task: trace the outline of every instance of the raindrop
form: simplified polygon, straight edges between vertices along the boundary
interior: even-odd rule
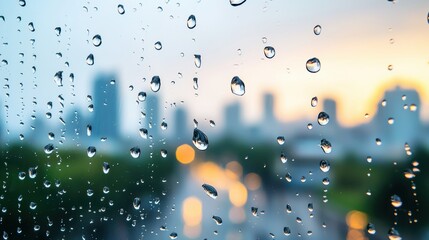
[[[374,233],[375,235],[376,231],[374,224],[370,223],[368,223],[367,227],[367,231],[368,233],[373,235]]]
[[[160,123],[160,127],[162,130],[166,130],[168,126],[166,122],[164,121],[162,121],[161,125]]]
[[[326,139],[322,139],[321,142],[321,144],[320,145],[324,153],[328,153],[327,154],[331,152],[332,151],[332,147],[331,143],[327,140]]]
[[[393,65],[389,64],[391,65],[388,65],[388,69],[389,71],[393,70]]]
[[[396,229],[392,227],[388,232],[388,234],[389,240],[401,240],[402,238],[399,233]]]
[[[134,197],[133,204],[134,209],[138,210],[139,209],[140,209],[141,202],[140,198],[136,197],[135,199]]]
[[[236,6],[238,6],[244,3],[245,2],[247,1],[245,0],[230,0],[230,4],[235,7]]]
[[[277,139],[277,141],[279,145],[283,145],[285,143],[285,139],[284,136],[278,136]]]
[[[284,227],[283,231],[284,235],[289,236],[291,233],[291,231],[289,227]]]
[[[169,235],[170,239],[176,239],[178,235],[177,233],[173,232]]]
[[[23,172],[19,172],[18,174],[18,178],[21,180],[24,180],[26,176],[26,173],[22,171]]]
[[[96,148],[93,146],[89,146],[87,149],[87,153],[88,157],[93,158],[91,157],[95,156],[96,152]]]
[[[200,68],[201,66],[201,55],[195,54],[194,55],[194,63],[197,68]]]
[[[61,27],[56,27],[54,30],[56,35],[59,36],[61,35]]]
[[[408,169],[404,171],[404,175],[407,179],[411,179],[415,177],[415,176],[414,172],[410,169]]]
[[[218,225],[222,225],[222,221],[223,222],[221,217],[217,216],[212,216],[212,218],[216,223]]]
[[[145,101],[146,99],[146,92],[139,92],[138,95],[138,101],[141,102]]]
[[[151,82],[150,81],[151,90],[154,92],[158,92],[160,90],[161,84],[160,77],[158,76],[153,76]]]
[[[309,124],[308,122],[307,127],[310,131],[313,127],[314,126],[310,123]]]
[[[330,169],[330,165],[329,161],[325,160],[321,160],[320,163],[320,170],[323,172],[328,172]]]
[[[134,158],[138,158],[140,156],[141,152],[140,148],[138,147],[132,147],[130,150],[130,155]]]
[[[313,29],[314,34],[316,35],[320,35],[322,29],[320,25],[316,25]]]
[[[286,206],[286,211],[287,213],[291,213],[292,211],[292,209],[290,205],[288,203]]]
[[[209,144],[209,142],[207,136],[200,130],[196,128],[195,128],[193,132],[193,136],[192,139],[193,143],[198,149],[203,151],[207,149]]]
[[[411,104],[410,107],[410,111],[414,112],[418,109],[417,108],[416,104]]]
[[[402,206],[402,201],[400,197],[397,195],[395,194],[391,196],[391,202],[392,206],[395,206],[393,207],[398,208]]]
[[[318,119],[317,120],[319,125],[324,126],[327,124],[328,124],[329,120],[329,116],[328,114],[324,112],[320,112],[318,115]]]
[[[123,5],[121,4],[120,3],[117,7],[118,13],[122,15],[125,13],[125,10]]]
[[[109,163],[105,162],[104,161],[103,165],[102,169],[103,167],[103,172],[104,174],[108,174],[110,170],[110,166]]]
[[[163,149],[162,148],[160,152],[162,157],[165,158],[167,157],[167,150]]]
[[[394,118],[390,117],[390,119],[389,117],[387,121],[388,123],[390,125],[394,124],[394,120],[395,122]]]
[[[147,129],[143,128],[140,128],[139,131],[140,136],[145,139],[149,138],[148,137],[148,133]]]
[[[63,81],[62,75],[63,71],[58,71],[54,76],[54,82],[58,85],[56,86],[60,87],[64,86],[62,84],[62,79]]]
[[[91,197],[94,193],[92,189],[87,189],[87,196]]]
[[[308,206],[308,210],[309,212],[313,212],[314,210],[313,204],[311,203],[309,203]]]
[[[199,86],[198,85],[198,78],[194,77],[196,78],[193,78],[193,86],[194,90],[198,90]]]
[[[31,210],[33,210],[37,208],[37,204],[34,202],[30,202],[29,206]]]
[[[257,215],[258,211],[258,208],[256,207],[251,207],[251,211],[252,215],[256,217],[258,214]]]
[[[308,60],[307,59],[306,65],[306,69],[311,73],[317,73],[319,70],[320,72],[321,64],[318,58],[312,58]]]
[[[102,40],[100,35],[99,34],[95,35],[92,39],[92,42],[95,47],[99,47],[102,43]]]
[[[86,61],[87,65],[88,65],[92,66],[94,63],[94,55],[93,54],[89,54],[87,58],[86,57]]]
[[[236,95],[239,96],[243,96],[245,93],[245,85],[243,81],[237,76],[234,76],[231,81],[231,92]]]
[[[54,133],[50,132],[48,134],[48,139],[50,140],[54,140],[55,138],[55,137]]]
[[[209,123],[211,127],[215,127],[216,125],[214,121],[212,120],[210,120]]]
[[[188,18],[187,22],[187,26],[190,30],[191,29],[195,28],[196,24],[196,19],[194,15],[190,15]]]
[[[212,186],[207,184],[203,184],[202,186],[204,190],[207,195],[214,199],[216,199],[218,195],[217,190]]]
[[[274,57],[275,55],[275,49],[273,47],[269,46],[268,46],[264,48],[264,54],[266,58],[270,59]]]
[[[43,184],[44,184],[45,188],[50,188],[51,184],[50,181],[46,180],[45,180]]]
[[[29,30],[32,32],[36,31],[35,30],[33,22],[30,22],[28,25]]]
[[[21,7],[27,6],[26,5],[26,1],[24,0],[19,0],[18,2]]]
[[[157,50],[161,50],[162,49],[162,45],[160,41],[157,41],[154,45],[155,49]]]
[[[280,159],[282,163],[286,163],[287,162],[287,158],[285,154],[282,152],[280,155]]]
[[[330,183],[330,182],[329,178],[325,177],[327,178],[323,178],[322,181],[323,185],[329,185]]]
[[[88,124],[86,128],[87,136],[91,136],[92,132],[92,126]]]
[[[316,96],[312,98],[311,101],[311,105],[312,107],[316,107],[318,103],[318,99]]]
[[[47,144],[46,146],[45,144],[44,151],[46,154],[51,154],[53,152],[54,148],[53,144]]]
[[[286,181],[291,182],[292,180],[292,175],[291,177],[290,173],[287,173],[285,176]]]
[[[37,169],[32,167],[28,169],[28,176],[31,178],[35,178],[37,175]]]
[[[380,146],[382,143],[381,139],[377,138],[376,138],[375,142],[376,140],[376,145]]]

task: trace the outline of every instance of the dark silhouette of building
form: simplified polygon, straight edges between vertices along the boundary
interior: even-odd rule
[[[191,133],[188,129],[187,123],[188,123],[186,110],[184,108],[180,107],[181,108],[177,108],[174,114],[174,135],[177,137],[183,138],[189,135],[191,135]]]
[[[144,120],[145,120],[150,135],[154,136],[158,136],[160,129],[161,121],[160,123],[159,112],[160,107],[159,104],[159,100],[157,96],[153,94],[148,94],[146,98],[145,103],[144,112],[146,116]]]

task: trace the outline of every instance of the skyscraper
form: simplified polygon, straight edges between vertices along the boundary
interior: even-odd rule
[[[154,94],[148,94],[145,101],[144,113],[146,114],[145,120],[150,135],[156,136],[159,134],[160,130],[160,126],[161,124],[159,116],[159,101],[158,97]]]
[[[93,104],[94,108],[92,115],[92,135],[96,137],[106,137],[112,139],[117,139],[119,136],[119,128],[120,126],[118,114],[118,108],[119,104],[118,99],[118,87],[115,83],[117,79],[115,78],[115,74],[101,74],[103,73],[97,75],[94,84]]]
[[[328,98],[323,101],[323,111],[327,113],[329,116],[329,126],[338,126],[337,117],[337,108],[335,100],[331,99]]]
[[[271,93],[268,93],[264,94],[264,121],[267,123],[271,123],[275,122],[274,109],[274,98],[272,94]]]
[[[243,128],[243,123],[241,117],[241,107],[239,103],[240,102],[235,102],[225,107],[225,125],[226,135],[230,137],[230,136],[234,136],[238,137],[243,135],[238,134]]]
[[[178,107],[180,108],[177,108],[174,114],[174,132],[176,137],[180,137],[181,138],[186,137],[192,133],[187,129],[187,115],[185,109],[182,107]]]

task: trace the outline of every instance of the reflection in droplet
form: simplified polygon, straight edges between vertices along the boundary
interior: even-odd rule
[[[59,36],[61,35],[61,27],[56,27],[54,30],[56,35]]]
[[[140,148],[138,147],[132,147],[130,150],[130,155],[134,158],[138,158],[140,156],[141,152]]]
[[[34,202],[30,202],[29,206],[31,210],[33,210],[37,208],[37,204]]]
[[[388,232],[388,234],[389,240],[401,240],[402,238],[399,233],[396,229],[392,227]]]
[[[96,152],[96,148],[93,146],[89,146],[87,149],[87,153],[88,157],[93,158],[91,157],[95,156]]]
[[[22,171],[23,172],[19,172],[18,174],[18,178],[21,180],[24,180],[26,176],[26,173]]]
[[[367,227],[367,231],[368,233],[373,235],[374,233],[375,235],[376,231],[374,224],[370,223],[368,223]]]
[[[194,63],[197,68],[200,68],[201,66],[201,55],[195,54],[194,55]]]
[[[141,102],[145,101],[146,99],[146,93],[144,92],[139,92],[138,95],[138,101]]]
[[[94,63],[94,55],[93,54],[89,54],[87,58],[86,57],[86,61],[87,65],[88,65],[92,66]]]
[[[388,123],[390,125],[394,124],[394,120],[395,122],[394,118],[390,117],[390,119],[389,117],[387,121]]]
[[[154,44],[154,48],[157,50],[161,50],[162,48],[162,43],[159,41],[158,41]]]
[[[187,26],[190,30],[191,29],[195,28],[196,24],[196,19],[194,15],[190,15],[188,18],[187,22]]]
[[[237,76],[234,76],[231,81],[231,92],[236,95],[239,96],[243,96],[245,93],[245,85],[243,81]]]
[[[47,144],[44,148],[44,152],[47,154],[51,154],[53,152],[54,148],[53,144],[49,143],[51,144]]]
[[[26,1],[24,0],[19,0],[18,2],[21,7],[27,6],[26,5]]]
[[[398,208],[402,206],[402,201],[400,197],[397,195],[395,194],[391,196],[391,203],[393,207]]]
[[[329,161],[325,160],[321,160],[319,166],[320,164],[320,170],[323,172],[328,172],[330,169],[330,165]]]
[[[62,82],[63,80],[62,75],[63,71],[58,71],[54,76],[54,82],[58,85],[56,86],[61,87],[63,86]]]
[[[230,0],[230,4],[233,6],[238,6],[244,3],[246,0]]]
[[[291,231],[289,227],[284,227],[283,231],[284,235],[289,236],[291,233]]]
[[[316,107],[318,103],[318,99],[316,95],[315,98],[314,96],[311,100],[311,105],[312,107]]]
[[[158,92],[160,90],[161,84],[160,77],[158,76],[153,76],[151,82],[150,81],[151,90],[154,92]]]
[[[121,4],[120,3],[117,7],[117,10],[119,14],[123,15],[125,12],[124,6]]]
[[[307,59],[306,65],[306,69],[311,73],[317,73],[319,70],[320,72],[321,64],[318,58],[312,58],[308,60]]]
[[[279,145],[283,145],[285,143],[285,139],[284,136],[278,136],[277,139],[277,141]]]
[[[321,144],[320,145],[324,153],[330,153],[332,151],[332,147],[331,143],[327,140],[326,139],[322,139],[321,142]]]
[[[103,172],[104,174],[108,174],[110,170],[110,166],[109,163],[105,162],[104,161],[103,165],[102,169],[103,167]]]
[[[198,78],[194,77],[193,80],[193,86],[194,90],[198,90],[199,87],[198,82]]]
[[[35,30],[33,22],[30,22],[28,25],[29,30],[32,32],[36,31]]]
[[[161,125],[160,123],[160,127],[162,130],[166,130],[168,126],[168,124],[164,121],[162,121]]]
[[[192,140],[194,145],[200,150],[205,150],[208,148],[208,144],[209,144],[207,136],[200,130],[196,128],[195,128],[193,132],[193,136]],[[196,121],[194,118],[194,122]]]
[[[95,47],[99,47],[102,43],[102,41],[101,36],[97,34],[98,35],[96,35],[92,38],[92,42]]]
[[[216,223],[218,225],[222,225],[222,221],[223,222],[221,217],[217,216],[213,215],[215,216],[212,216],[212,218]]]
[[[329,120],[329,116],[328,114],[324,112],[320,112],[318,115],[318,119],[317,120],[319,125],[324,126],[327,124],[328,124]]]
[[[145,139],[149,138],[148,137],[148,130],[144,128],[140,128],[139,131],[140,136]]]
[[[274,57],[275,55],[275,49],[273,47],[269,46],[268,46],[264,48],[264,54],[266,58],[270,59]]]
[[[141,202],[140,198],[136,197],[135,199],[134,197],[133,204],[134,209],[138,210],[139,209],[140,209]]]
[[[173,232],[169,235],[170,239],[174,239],[173,240],[177,238],[178,234],[175,232]]]
[[[320,35],[322,29],[320,25],[316,25],[313,29],[314,34],[316,35]]]
[[[258,208],[256,207],[251,207],[251,211],[252,215],[256,217],[258,214]]]
[[[207,195],[214,199],[216,199],[218,195],[217,190],[212,186],[208,184],[203,184],[202,186],[204,190]]]
[[[34,179],[37,175],[37,169],[34,167],[30,167],[28,170],[28,174],[31,179]]]

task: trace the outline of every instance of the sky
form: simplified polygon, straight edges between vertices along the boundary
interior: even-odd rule
[[[388,2],[368,0],[356,1],[327,0],[321,1],[259,1],[249,0],[237,7],[232,7],[227,0],[218,1],[200,0],[178,1],[98,1],[28,1],[25,7],[20,7],[17,1],[0,2],[0,16],[5,16],[5,22],[0,21],[0,42],[9,44],[0,45],[0,57],[9,63],[0,67],[0,77],[10,88],[3,88],[1,98],[9,108],[9,128],[29,128],[28,124],[17,127],[16,118],[30,123],[31,109],[41,116],[47,111],[45,102],[54,101],[54,112],[59,110],[57,96],[62,93],[66,104],[65,113],[78,105],[89,117],[87,96],[93,93],[93,81],[98,72],[113,72],[117,74],[117,87],[120,88],[122,127],[125,132],[135,131],[141,109],[135,102],[140,91],[151,92],[149,83],[152,76],[159,75],[162,83],[161,90],[156,93],[162,100],[161,116],[171,120],[174,109],[171,104],[183,105],[188,111],[189,117],[199,120],[212,119],[221,127],[228,123],[222,122],[224,105],[238,101],[242,104],[245,122],[253,123],[262,119],[262,100],[264,92],[275,94],[275,116],[284,121],[294,121],[300,119],[315,119],[324,106],[313,109],[309,106],[311,98],[317,96],[320,100],[331,98],[337,100],[339,122],[345,126],[353,126],[365,122],[365,112],[373,116],[385,90],[399,83],[406,88],[417,88],[422,99],[422,118],[429,122],[429,25],[427,19],[429,2],[422,0]],[[230,83],[233,76],[239,76],[247,86],[244,97],[231,94]],[[315,57],[321,60],[321,70],[317,73],[309,73],[305,67],[306,60]],[[52,78],[57,71],[64,71],[64,87],[57,87]],[[271,45],[277,52],[272,59],[265,58],[263,48]],[[196,28],[187,29],[186,22],[191,13],[196,16]],[[90,39],[98,33],[102,38],[102,45],[96,48]],[[201,69],[194,66],[194,53],[202,56]],[[95,58],[94,66],[88,66],[84,60],[91,52]],[[199,90],[193,90],[193,77],[199,77]],[[312,28],[318,24],[322,27],[321,35],[315,35]],[[75,73],[74,88],[68,80],[69,73]],[[118,14],[117,5],[124,4],[125,14]],[[32,21],[36,30],[32,33],[26,25]],[[153,46],[159,40],[163,48],[157,51]],[[55,27],[61,27],[63,33],[56,37]],[[32,74],[31,66],[36,66],[37,72]],[[37,99],[38,105],[32,105],[33,97]],[[33,47],[28,39],[36,39]],[[63,53],[61,59],[56,56],[57,52]],[[130,85],[134,87],[133,91],[128,90]],[[388,65],[394,68],[388,71]]]

